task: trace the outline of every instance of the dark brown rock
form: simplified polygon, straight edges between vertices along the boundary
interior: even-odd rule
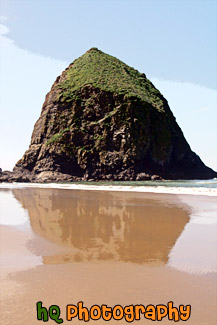
[[[138,175],[137,173],[136,180],[137,181],[151,180],[151,176],[149,174],[143,173],[139,173]]]
[[[156,180],[165,179],[207,179],[216,177],[216,172],[204,165],[200,159],[191,149],[187,142],[170,109],[166,100],[144,75],[126,65],[120,61],[96,49],[92,49],[86,53],[72,64],[57,78],[45,100],[40,117],[36,123],[33,130],[30,147],[16,164],[13,175],[0,176],[9,181],[34,181],[38,182],[59,181],[94,180],[145,180],[152,179]]]

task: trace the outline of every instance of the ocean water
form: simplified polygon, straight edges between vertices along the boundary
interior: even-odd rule
[[[205,180],[181,180],[173,181],[175,180],[154,181],[110,181],[88,182],[74,182],[71,184],[78,184],[106,186],[110,185],[117,186],[132,186],[136,187],[139,186],[150,187],[155,187],[162,186],[160,187],[186,188],[202,188],[213,189],[217,189],[217,178],[213,178],[215,179]]]
[[[78,190],[111,191],[136,192],[153,193],[181,194],[214,196],[217,196],[217,179],[203,180],[192,180],[162,181],[108,181],[88,182],[90,181],[82,182],[60,183],[1,183],[0,188],[6,188],[10,189],[17,188],[30,188],[34,187],[39,188],[49,188],[72,189]]]

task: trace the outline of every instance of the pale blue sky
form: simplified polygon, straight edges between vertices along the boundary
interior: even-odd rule
[[[213,0],[158,0],[125,0],[75,1],[63,0],[59,1],[51,0],[0,0],[1,29],[0,86],[1,90],[0,149],[0,166],[4,169],[11,169],[27,148],[29,144],[33,125],[39,116],[45,96],[55,79],[69,63],[92,47],[97,47],[105,52],[117,57],[147,75],[166,98],[191,147],[202,159],[209,166],[217,170],[217,134],[216,130],[217,120],[217,64],[216,60],[217,54],[217,2]]]

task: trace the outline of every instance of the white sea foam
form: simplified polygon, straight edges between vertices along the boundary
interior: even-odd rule
[[[192,195],[213,196],[217,196],[217,188],[195,187],[181,187],[157,186],[158,185],[152,186],[139,186],[117,185],[108,185],[78,184],[46,183],[47,184],[33,183],[0,183],[0,189],[31,188],[45,188],[64,189],[81,190],[104,191],[134,192],[147,193],[182,194]]]

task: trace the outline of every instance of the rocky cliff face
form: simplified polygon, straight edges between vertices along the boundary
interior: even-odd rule
[[[93,48],[76,60],[57,78],[45,100],[40,117],[34,127],[30,147],[16,165],[13,172],[28,175],[27,179],[39,181],[104,179],[113,180],[135,180],[155,178],[174,179],[206,179],[216,177],[216,173],[204,165],[198,156],[191,150],[166,101],[162,95],[145,76],[117,59]]]

